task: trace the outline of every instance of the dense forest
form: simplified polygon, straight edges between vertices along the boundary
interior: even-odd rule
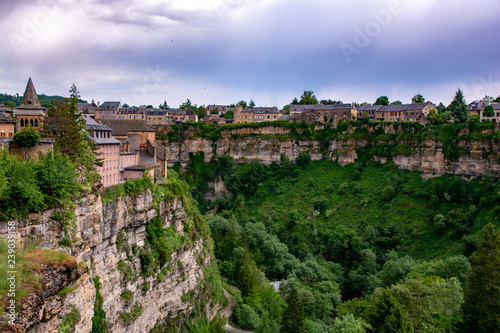
[[[191,154],[191,162],[180,174],[190,185],[202,211],[206,213],[211,231],[220,272],[227,282],[238,287],[238,305],[232,319],[234,326],[257,332],[462,332],[473,331],[492,332],[499,329],[499,285],[499,232],[494,231],[500,224],[500,185],[497,180],[486,178],[465,179],[447,175],[423,181],[420,174],[365,160],[343,167],[331,161],[311,161],[307,153],[301,153],[295,164],[282,155],[281,163],[268,166],[256,163],[237,165],[227,155],[205,164],[203,153]],[[211,202],[205,199],[210,182],[224,181],[228,195]],[[488,257],[498,264],[480,265]],[[276,292],[269,281],[276,281]]]

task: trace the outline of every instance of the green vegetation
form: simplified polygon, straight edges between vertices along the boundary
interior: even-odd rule
[[[24,217],[33,212],[39,212],[48,208],[70,209],[73,203],[73,199],[77,194],[82,185],[78,181],[74,163],[66,156],[58,152],[49,152],[45,154],[40,154],[37,162],[31,160],[23,161],[4,151],[0,151],[0,220],[5,220]]]
[[[62,333],[70,333],[75,332],[75,328],[76,324],[80,321],[81,317],[79,311],[74,305],[70,305],[71,309],[72,309],[70,313],[64,317],[62,319],[59,325],[59,332]]]
[[[490,222],[500,226],[500,183],[488,178],[467,180],[447,175],[423,181],[418,173],[370,162],[371,150],[374,146],[391,156],[400,145],[386,147],[374,145],[358,152],[358,162],[344,167],[330,161],[311,161],[304,153],[295,165],[282,155],[280,165],[265,166],[257,163],[236,166],[229,157],[220,157],[221,168],[216,159],[206,164],[200,154],[193,156],[182,177],[193,184],[201,210],[217,210],[216,215],[208,215],[207,219],[215,245],[215,254],[221,275],[241,291],[233,320],[235,325],[258,332],[289,331],[290,318],[300,319],[300,307],[304,318],[294,325],[295,332],[303,327],[305,332],[328,332],[346,327],[356,332],[455,331],[461,326],[464,292],[471,267],[468,258],[476,252],[480,230]],[[477,139],[474,132],[488,137],[492,132],[480,132],[470,123],[443,126],[426,129],[415,123],[398,124],[406,132],[451,138],[455,133]],[[201,199],[208,180],[221,177],[230,193],[230,197],[210,202]],[[383,135],[385,140],[390,141],[380,125],[359,126],[351,123],[354,128],[348,135],[354,136],[364,129],[371,137]],[[267,279],[282,281],[279,295],[269,286]],[[295,288],[297,296],[290,296]]]
[[[472,264],[472,268],[465,293],[464,318],[464,331],[475,332],[495,332],[500,331],[500,291],[499,287],[500,279],[500,231],[495,231],[495,228],[491,223],[484,228],[482,235],[482,239],[478,246],[477,255],[473,257]]]
[[[110,202],[115,200],[119,197],[128,195],[133,196],[142,193],[148,189],[153,189],[153,179],[147,175],[143,176],[134,180],[128,179],[122,184],[107,188],[102,196],[102,202]]]
[[[25,297],[34,292],[43,290],[42,279],[42,273],[44,266],[67,267],[73,269],[77,269],[77,263],[75,259],[69,255],[65,253],[52,250],[44,250],[37,248],[32,244],[28,244],[23,248],[16,247],[15,249],[10,246],[7,240],[0,238],[0,258],[4,258],[0,263],[0,317],[4,314],[9,301],[13,295],[15,298],[17,311],[20,311],[21,305]],[[7,272],[14,270],[9,267],[10,264],[15,264],[15,280],[16,282],[15,293],[9,292],[10,288],[10,282],[7,278],[12,274]]]
[[[4,104],[7,106],[12,107],[19,106],[22,100],[22,96],[16,95],[16,96],[4,93],[0,93],[0,104]],[[44,94],[39,94],[41,95],[37,95],[39,99],[40,103],[43,107],[48,107],[52,104],[54,100],[59,99],[59,100],[63,100],[67,99],[61,96],[54,95],[52,96],[48,96]],[[78,102],[85,102],[84,100],[78,99]]]
[[[94,305],[94,315],[92,318],[92,329],[91,333],[105,333],[109,332],[108,326],[108,322],[106,320],[106,314],[103,308],[104,299],[100,291],[101,284],[99,281],[99,276],[95,276],[93,280],[96,291],[96,299]]]
[[[22,147],[24,160],[27,160],[28,156],[28,151],[37,145],[40,139],[40,135],[37,132],[35,128],[29,127],[25,127],[19,132],[14,135],[12,142]]]
[[[130,312],[121,312],[120,314],[120,318],[127,324],[128,324],[136,320],[142,313],[142,304],[138,303],[137,303],[132,306]]]

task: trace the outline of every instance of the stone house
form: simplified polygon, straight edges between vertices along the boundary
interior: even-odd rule
[[[500,103],[491,103],[479,101],[475,101],[471,103],[470,103],[467,111],[469,114],[473,113],[478,114],[481,122],[491,121],[493,122],[500,123]],[[494,111],[492,117],[486,117],[484,114],[484,110],[487,105],[492,105]]]
[[[218,114],[219,116],[223,115],[228,111],[231,109],[228,106],[224,105],[218,105],[212,104],[214,105],[209,105],[206,107],[208,115],[209,114]]]
[[[313,105],[302,105],[298,106],[294,105],[290,105],[290,121],[295,122],[300,122],[313,123],[311,122],[332,123],[335,127],[339,121],[351,121],[357,114],[356,108],[351,104],[329,104],[327,105],[319,104]]]
[[[92,106],[91,104],[87,102],[82,102],[84,103],[77,103],[77,107],[80,112],[84,115],[88,115],[92,118],[95,118],[96,111],[96,107]]]
[[[277,107],[251,107],[253,108],[247,107],[243,108],[239,105],[234,107],[234,123],[246,123],[253,122],[274,121],[279,119],[280,117],[279,111]]]
[[[4,111],[0,109],[0,138],[5,137],[7,137],[12,138],[14,134],[15,128],[15,120],[12,119],[9,114],[8,114]]]
[[[143,120],[137,120],[107,119],[102,119],[98,121],[98,122],[111,128],[114,137],[122,142],[130,144],[130,150],[135,150],[146,149],[148,140],[155,141],[155,131]]]
[[[146,112],[146,120],[148,125],[169,125],[178,124],[186,122],[198,122],[198,117],[194,111],[189,109],[172,109],[160,110],[156,109],[152,110],[151,109]]]
[[[117,119],[128,120],[145,120],[146,118],[146,111],[149,110],[156,110],[154,109],[148,109],[144,106],[140,106],[142,107],[131,107],[123,108],[122,106],[118,112]]]
[[[376,121],[376,112],[380,109],[381,105],[374,105],[367,104],[363,105],[357,106],[357,119],[360,120],[367,117],[372,121]]]
[[[33,83],[30,77],[29,79],[21,103],[21,104],[14,109],[14,113],[16,124],[15,128],[16,132],[20,131],[25,127],[35,127],[39,132],[43,126],[43,122],[46,115],[46,108],[42,107],[40,103]]]
[[[375,112],[375,120],[380,121],[390,121],[394,122],[407,121],[416,121],[420,118],[422,114],[427,116],[431,110],[436,110],[436,108],[430,101],[425,103],[420,103],[404,104],[396,105],[380,106]]]
[[[105,102],[98,106],[95,111],[95,118],[96,120],[101,119],[118,119],[118,113],[121,107],[121,102],[118,102],[115,101],[111,102]]]

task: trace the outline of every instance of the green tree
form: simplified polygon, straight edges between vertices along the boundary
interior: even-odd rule
[[[389,105],[389,100],[387,96],[380,96],[376,101],[374,104],[375,105],[381,105],[385,106]]]
[[[337,317],[334,321],[334,328],[335,332],[344,333],[362,333],[367,332],[365,328],[366,324],[363,320],[355,318],[352,314],[347,314],[341,318]]]
[[[415,95],[412,99],[412,103],[425,103],[425,99],[422,94],[419,94]]]
[[[243,108],[245,108],[247,106],[247,102],[243,100],[241,100],[237,103],[235,104],[238,105],[242,107]]]
[[[484,112],[483,113],[484,117],[493,117],[494,115],[494,110],[493,106],[489,105],[484,108]]]
[[[170,108],[167,103],[165,99],[164,102],[161,104],[159,106],[160,109],[168,109]]]
[[[286,333],[304,333],[304,310],[303,306],[302,301],[299,296],[298,290],[296,286],[291,286],[289,294],[286,300],[287,306],[282,318],[281,331],[279,332]]]
[[[299,104],[304,105],[309,105],[318,104],[318,101],[313,91],[309,90],[310,91],[304,91],[302,95],[301,94],[301,99],[299,103]]]
[[[398,100],[391,102],[390,105],[402,105],[403,103],[399,100]]]
[[[261,320],[257,314],[250,306],[246,304],[243,304],[237,308],[235,312],[236,312],[236,318],[237,316],[239,326],[244,329],[254,330],[258,328],[261,324]]]
[[[77,174],[75,170],[75,164],[66,156],[56,151],[39,155],[39,162],[35,165],[36,177],[37,183],[43,194],[45,203],[50,206],[57,205],[62,206],[64,202],[70,201],[77,193],[78,187],[77,178]]]
[[[398,333],[410,331],[410,325],[407,312],[403,308],[403,307],[393,295],[390,289],[386,288],[381,290],[373,295],[371,299],[372,303],[371,307],[372,307],[369,317],[369,323],[372,327],[372,332],[381,332],[385,333],[391,332]]]
[[[465,122],[467,119],[467,105],[464,96],[463,91],[459,88],[457,91],[453,100],[447,108],[451,113],[456,122],[461,123]]]
[[[483,229],[480,243],[478,245],[477,253],[472,261],[472,267],[464,293],[465,302],[463,307],[464,327],[465,331],[470,332],[500,332],[500,231],[496,231],[494,226],[490,223]]]
[[[250,107],[248,108],[253,108],[255,106],[255,102],[252,100],[251,100],[248,105]]]
[[[291,104],[294,105],[298,105],[299,103],[298,99],[296,97],[292,100]],[[500,96],[499,97],[500,99]]]
[[[20,217],[25,217],[31,212],[36,212],[40,210],[44,207],[43,195],[36,183],[35,176],[35,163],[31,160],[23,161],[4,151],[0,151],[0,168],[3,174],[3,181],[0,187],[0,219],[6,219]]]
[[[29,150],[37,145],[40,139],[40,135],[37,132],[35,128],[25,127],[22,131],[15,134],[13,138],[12,142],[18,145],[22,148],[23,152],[23,158],[26,162]]]
[[[326,100],[321,100],[320,103],[324,105],[329,105],[342,104],[344,103],[340,100],[336,100],[328,99]]]
[[[80,95],[74,83],[69,90],[71,95],[70,99],[65,101],[58,99],[54,100],[47,111],[47,116],[44,123],[44,132],[54,135],[55,141],[55,145],[58,150],[66,154],[74,156],[83,156],[87,153],[87,149],[92,146],[89,139],[86,138],[87,130],[84,119],[77,107],[77,102]]]

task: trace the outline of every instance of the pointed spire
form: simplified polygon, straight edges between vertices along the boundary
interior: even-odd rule
[[[19,107],[17,108],[34,109],[43,109],[40,103],[34,86],[30,76],[23,98]]]

